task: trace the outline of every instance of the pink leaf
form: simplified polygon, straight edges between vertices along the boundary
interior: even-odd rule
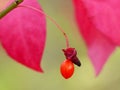
[[[91,59],[91,61],[93,65],[96,72],[96,75],[98,75],[102,69],[104,65],[108,58],[111,54],[115,48],[117,46],[112,42],[114,42],[112,38],[112,34],[113,36],[113,37],[115,36],[111,33],[113,32],[117,32],[117,30],[113,31],[113,28],[111,28],[113,26],[110,26],[111,24],[107,26],[108,22],[109,22],[108,19],[100,18],[99,17],[99,14],[95,14],[95,16],[93,13],[95,13],[91,8],[86,5],[91,5],[92,8],[92,4],[91,3],[94,1],[99,2],[98,4],[106,1],[107,0],[102,0],[100,3],[100,0],[73,0],[75,8],[76,17],[78,24],[80,32],[82,35],[87,45],[88,49],[88,53]],[[108,32],[105,30],[108,30],[110,28],[111,32],[109,32],[109,37],[111,34],[111,38],[108,37]],[[99,19],[101,19],[103,20],[102,22],[104,23],[99,23]],[[96,9],[97,12],[99,12],[99,8],[98,11],[96,7],[93,8]],[[102,14],[104,18],[104,14],[105,13],[101,14],[102,17]],[[102,27],[105,26],[106,28],[106,29]],[[93,14],[92,17],[91,14]],[[95,21],[98,20],[98,22]],[[87,3],[89,2],[89,4]],[[101,32],[102,31],[104,32]]]
[[[97,30],[101,32],[113,41],[116,45],[120,45],[120,21],[119,23],[120,19],[120,0],[83,0],[83,2],[89,14],[89,17],[92,18],[93,23],[92,21],[92,23],[96,26]]]
[[[10,13],[0,20],[0,40],[4,48],[10,57],[11,57],[16,61],[34,70],[42,72],[42,70],[40,66],[40,64],[44,49],[46,37],[46,22],[45,17],[44,15],[37,12],[28,8],[23,7],[19,7],[10,12]],[[42,9],[37,1],[38,0],[34,0],[28,1],[30,0],[23,0],[25,1],[21,4],[24,5],[29,5],[39,9]]]

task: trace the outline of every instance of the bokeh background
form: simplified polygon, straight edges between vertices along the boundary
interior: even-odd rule
[[[0,47],[0,90],[120,90],[120,59],[120,51],[118,47],[115,52],[111,55],[104,67],[102,71],[98,77],[95,77],[94,70],[94,69],[87,54],[87,49],[83,40],[78,30],[77,26],[75,22],[73,10],[72,0],[39,0],[40,3],[46,13],[52,17],[60,24],[67,34],[68,35],[71,47],[75,47],[76,48],[78,52],[78,56],[81,60],[82,66],[80,67],[75,66],[75,72],[73,76],[69,79],[67,80],[62,77],[59,70],[60,69],[60,65],[65,59],[65,58],[61,49],[66,48],[66,45],[65,40],[62,34],[54,24],[48,19],[47,20],[47,38],[46,45],[41,65],[44,71],[44,73],[39,73],[31,70],[19,64],[14,61],[8,56],[7,55],[2,47]]]

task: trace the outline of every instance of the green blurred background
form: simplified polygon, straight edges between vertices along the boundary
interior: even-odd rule
[[[60,69],[60,65],[63,61],[65,58],[61,49],[66,48],[66,45],[65,40],[63,36],[59,30],[56,27],[48,18],[47,21],[47,40],[45,49],[41,65],[44,71],[44,73],[39,73],[31,70],[17,63],[7,56],[5,52],[1,46],[0,51],[0,90],[120,90],[120,69],[119,71],[120,66],[120,62],[119,58],[120,50],[118,49],[113,53],[104,67],[104,68],[98,77],[95,77],[94,72],[94,70],[88,56],[87,55],[87,50],[83,40],[78,32],[78,31],[77,27],[75,23],[73,11],[72,0],[39,0],[40,3],[46,13],[52,17],[62,26],[69,37],[71,47],[75,47],[76,48],[78,52],[78,56],[82,62],[82,66],[80,67],[75,66],[75,72],[73,76],[69,79],[67,80],[62,77],[59,70]]]

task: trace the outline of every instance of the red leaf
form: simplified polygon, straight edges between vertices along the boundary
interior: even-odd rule
[[[97,6],[100,6],[102,7],[102,4],[104,4],[106,0],[102,0],[101,2],[98,0],[73,0],[74,2],[76,17],[78,24],[80,32],[82,35],[86,43],[88,48],[88,52],[91,59],[91,60],[96,72],[96,76],[97,75],[99,74],[108,58],[115,48],[116,45],[113,43],[119,41],[120,38],[116,40],[114,40],[115,35],[118,31],[118,29],[113,29],[112,27],[118,26],[118,23],[116,26],[117,21],[116,23],[114,20],[115,24],[111,24],[108,23],[110,18],[104,18],[105,11],[102,9],[103,11],[103,13],[100,9],[99,11],[100,7],[98,10]],[[96,7],[92,8],[93,5],[94,7],[93,3],[97,3],[96,6]],[[115,37],[119,37],[118,34],[116,34],[117,36]],[[111,19],[110,23],[111,23],[112,19]],[[109,35],[110,37],[107,36]],[[111,0],[107,0],[109,1]],[[106,9],[105,7],[104,9]],[[97,11],[97,15],[96,13]],[[111,14],[110,12],[109,14]],[[115,33],[113,33],[114,31]],[[108,30],[110,31],[107,31]]]
[[[28,8],[23,7],[19,7],[10,12],[10,13],[0,20],[0,40],[4,48],[10,57],[11,57],[16,61],[28,67],[37,71],[43,72],[40,66],[41,59],[42,57],[45,44],[46,36],[46,22],[45,17],[44,15],[37,12]],[[41,9],[41,8],[37,0],[33,0],[29,1],[30,0],[24,0],[23,5],[29,5],[39,9]]]

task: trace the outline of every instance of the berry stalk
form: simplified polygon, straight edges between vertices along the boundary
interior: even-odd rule
[[[66,42],[66,47],[69,48],[69,43],[68,36],[67,35],[59,24],[57,24],[57,22],[51,17],[45,13],[41,10],[33,7],[32,6],[24,5],[20,5],[17,7],[24,7],[35,10],[36,11],[44,15],[48,18],[49,18],[49,20],[55,24],[57,28],[61,31],[65,38]]]

